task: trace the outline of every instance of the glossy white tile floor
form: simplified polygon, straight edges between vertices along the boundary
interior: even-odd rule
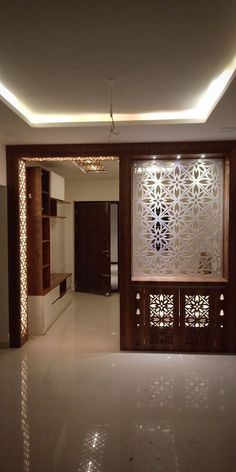
[[[236,356],[119,353],[118,312],[119,299],[117,295],[107,298],[74,293],[73,303],[43,337],[30,340],[21,350],[0,350],[1,383],[0,388],[1,408],[0,447],[0,472],[6,472],[176,472],[234,472],[236,465]]]

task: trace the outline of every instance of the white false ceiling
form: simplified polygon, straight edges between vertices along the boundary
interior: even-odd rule
[[[119,133],[112,136],[112,142],[165,141],[223,139],[236,139],[236,80],[234,74],[236,51],[236,2],[231,0],[167,1],[99,0],[72,0],[68,2],[22,1],[1,2],[0,29],[0,81],[33,116],[46,115],[45,128],[33,128],[25,122],[25,118],[10,109],[8,101],[0,102],[0,141],[5,144],[69,142],[105,142],[109,140],[109,110],[110,106],[109,79],[113,77],[113,111]],[[209,116],[205,123],[182,123],[176,119],[159,125],[156,120],[140,121],[140,114],[162,112],[172,112],[183,113],[187,110],[196,110],[213,84],[229,71],[220,95],[213,87],[215,108],[209,101]],[[91,116],[91,122],[76,124],[67,123],[66,127],[48,127],[49,115],[63,120],[63,116]],[[121,121],[119,115],[125,115]]]

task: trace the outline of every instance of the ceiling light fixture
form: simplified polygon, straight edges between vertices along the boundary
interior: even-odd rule
[[[74,159],[74,163],[85,173],[107,173],[107,169],[103,166],[103,162],[105,161],[109,161],[118,160],[118,158],[114,156],[106,156],[96,157],[90,156],[92,157],[85,157]]]
[[[177,159],[181,159],[181,155],[177,155],[176,157]]]
[[[101,162],[95,159],[90,160],[88,159],[82,162],[80,161],[76,161],[74,162],[78,165],[82,172],[87,173],[107,173],[107,171]]]

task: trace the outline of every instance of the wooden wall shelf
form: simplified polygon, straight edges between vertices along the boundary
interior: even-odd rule
[[[58,204],[70,204],[70,202],[65,202],[65,201],[54,198],[50,198],[50,215],[51,217],[66,218],[66,216],[62,215],[58,215]]]
[[[71,275],[71,273],[51,273],[50,276],[50,286],[46,288],[42,291],[42,295],[45,295],[56,287],[56,286],[66,282],[66,279],[70,277]]]
[[[59,203],[57,204],[71,204],[71,202],[63,200],[53,197],[51,197],[51,200],[55,200],[55,201]]]

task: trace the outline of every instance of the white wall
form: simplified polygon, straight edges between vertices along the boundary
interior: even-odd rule
[[[111,204],[110,209],[110,252],[111,262],[118,262],[118,206],[115,204]]]
[[[9,320],[8,297],[8,258],[7,251],[8,253],[7,234],[7,188],[3,186],[0,186],[0,347],[4,347],[8,346]]]
[[[1,143],[0,146],[0,185],[6,186],[6,154],[5,145],[4,147]]]
[[[51,265],[51,273],[62,273],[66,272],[65,255],[65,220],[57,218],[51,218],[50,223],[50,249],[51,253],[50,257]]]
[[[65,248],[66,260],[66,272],[71,272],[73,276],[72,279],[72,283],[74,286],[74,201],[119,201],[119,179],[89,179],[83,180],[65,180],[65,200],[72,202],[71,205],[66,205],[66,213],[67,217],[66,222],[66,236],[65,240],[66,244]]]

